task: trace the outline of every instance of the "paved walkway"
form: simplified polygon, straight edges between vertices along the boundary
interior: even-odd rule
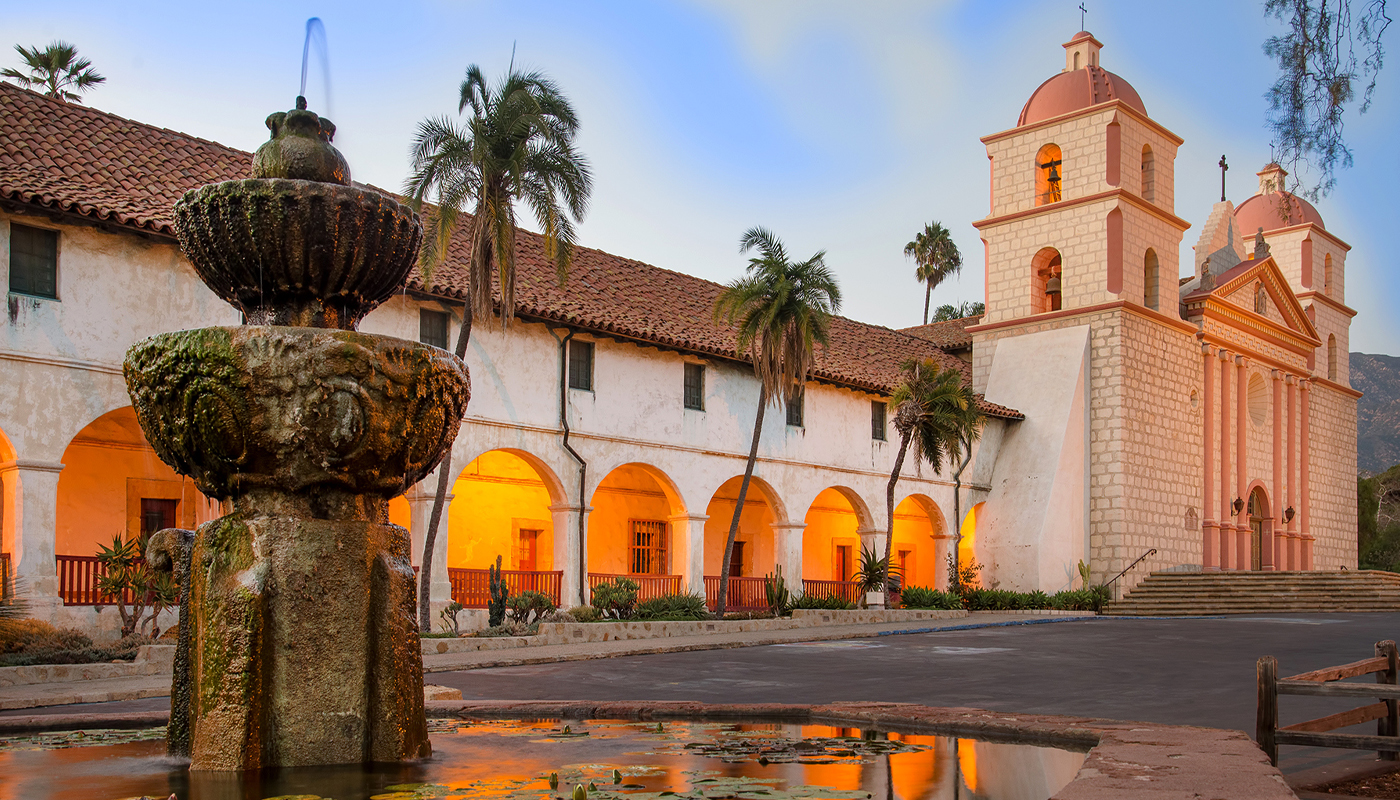
[[[966,618],[935,621],[853,625],[739,633],[720,633],[695,636],[589,643],[535,646],[513,649],[424,656],[425,672],[434,673],[651,654],[695,651],[805,642],[868,638],[874,636],[965,630],[997,626],[1046,624],[1086,618],[1082,617],[1042,617],[1008,614],[977,614]],[[67,713],[73,710],[62,706],[169,697],[170,675],[159,675],[5,687],[0,693],[0,717],[44,713],[34,709],[50,709],[52,713]],[[431,674],[425,676],[426,683],[435,683]]]

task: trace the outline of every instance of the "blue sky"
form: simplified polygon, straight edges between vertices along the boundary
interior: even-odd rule
[[[982,299],[982,248],[972,223],[987,213],[987,161],[978,137],[1011,127],[1030,92],[1064,65],[1061,44],[1079,28],[1078,2],[853,2],[724,0],[596,2],[325,2],[24,4],[3,0],[8,39],[29,45],[61,38],[77,45],[109,80],[87,99],[93,107],[251,150],[266,138],[265,115],[289,107],[298,89],[305,19],[319,15],[327,30],[332,91],[328,96],[314,66],[307,91],[312,108],[333,119],[356,179],[392,189],[402,185],[413,128],[424,117],[455,113],[460,76],[470,62],[496,77],[511,59],[552,75],[573,100],[583,121],[580,143],[597,176],[591,210],[580,230],[583,244],[722,282],[737,276],[746,263],[736,250],[739,234],[758,223],[774,230],[799,257],[824,248],[844,287],[846,315],[895,328],[920,323],[923,296],[901,247],[931,219],[951,228],[969,266],[935,294],[934,303]],[[1176,213],[1194,224],[1182,243],[1184,262],[1218,191],[1217,159],[1225,152],[1232,163],[1229,195],[1237,204],[1255,192],[1256,172],[1270,157],[1263,96],[1275,73],[1259,45],[1279,27],[1262,16],[1262,3],[1092,3],[1086,27],[1105,43],[1102,64],[1134,84],[1152,117],[1185,139],[1176,162]],[[1329,230],[1354,246],[1347,263],[1346,302],[1360,312],[1352,327],[1351,350],[1400,356],[1400,268],[1388,249],[1400,160],[1387,135],[1400,128],[1400,64],[1382,75],[1373,110],[1347,124],[1357,166],[1342,172],[1334,195],[1318,204]],[[16,66],[17,57],[4,51],[0,63]]]

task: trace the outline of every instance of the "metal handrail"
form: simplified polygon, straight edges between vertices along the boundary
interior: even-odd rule
[[[1154,555],[1158,552],[1156,548],[1151,548],[1140,556],[1110,580],[1103,585],[1106,588],[1112,587],[1115,582],[1124,575],[1150,556]]]

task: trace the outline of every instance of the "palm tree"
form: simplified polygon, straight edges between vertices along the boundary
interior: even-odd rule
[[[489,88],[478,65],[470,65],[460,88],[459,113],[471,109],[471,116],[461,128],[445,117],[428,119],[420,123],[412,150],[412,172],[405,191],[414,210],[423,211],[428,232],[420,256],[420,267],[426,282],[447,256],[458,218],[466,204],[474,205],[468,228],[469,284],[455,354],[464,359],[475,315],[489,317],[493,310],[493,276],[500,285],[500,313],[503,330],[514,316],[516,203],[523,201],[532,211],[542,233],[546,257],[553,263],[561,285],[567,275],[576,239],[574,221],[584,217],[592,183],[589,165],[573,144],[579,125],[577,115],[556,84],[538,72],[516,72],[513,64],[499,84]],[[448,487],[451,451],[438,468],[438,484],[424,541],[419,594],[420,626],[426,630],[430,624],[429,592],[434,545]],[[425,205],[431,195],[437,203]]]
[[[895,490],[909,447],[913,444],[916,464],[927,461],[936,472],[941,472],[945,458],[951,463],[963,458],[965,452],[970,454],[971,445],[980,435],[982,416],[975,393],[964,381],[960,370],[953,368],[942,369],[934,360],[909,359],[902,366],[903,378],[892,394],[890,402],[895,407],[894,426],[901,439],[887,487],[887,531],[884,556],[886,575],[884,584],[887,607],[891,601],[892,589],[889,577],[892,550]]]
[[[932,318],[932,322],[939,322],[950,321],[975,316],[979,316],[985,313],[985,304],[979,301],[964,301],[957,305],[945,304],[936,308]]]
[[[724,614],[734,544],[756,460],[765,409],[770,403],[779,409],[802,388],[813,365],[816,344],[828,345],[831,319],[839,309],[842,296],[835,277],[824,263],[825,251],[819,251],[803,262],[791,262],[782,243],[769,230],[755,226],[744,233],[740,241],[740,254],[756,249],[759,255],[750,259],[746,275],[726,285],[715,303],[714,318],[737,326],[736,351],[749,353],[760,390],[751,446],[724,550],[716,614]]]
[[[962,264],[961,255],[948,230],[937,222],[931,222],[904,247],[904,255],[916,259],[916,279],[926,284],[926,291],[923,324],[928,324],[930,296],[933,290],[947,278],[958,273]]]
[[[69,91],[68,87],[76,88],[80,92],[86,91],[106,81],[105,77],[92,70],[90,59],[78,58],[76,46],[60,41],[54,41],[42,52],[36,47],[28,49],[18,44],[14,46],[30,71],[28,76],[12,68],[0,69],[0,76],[14,80],[21,88],[41,90],[48,96],[64,102],[82,103],[82,98],[77,92]]]

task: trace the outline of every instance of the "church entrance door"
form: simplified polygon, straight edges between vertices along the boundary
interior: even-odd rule
[[[1261,570],[1261,551],[1265,520],[1263,516],[1263,505],[1258,488],[1249,496],[1248,508],[1251,536],[1251,570]]]

